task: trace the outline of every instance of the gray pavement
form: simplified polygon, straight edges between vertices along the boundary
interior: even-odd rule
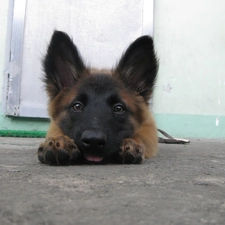
[[[187,145],[170,145],[160,144],[158,155],[140,165],[104,165],[98,166],[90,165],[58,167],[42,165],[37,161],[36,150],[42,139],[12,138],[0,138],[0,224],[26,224],[31,225],[35,224],[56,225],[60,224],[93,225],[138,225],[167,225],[206,224],[225,225],[225,142],[219,141],[193,141]]]

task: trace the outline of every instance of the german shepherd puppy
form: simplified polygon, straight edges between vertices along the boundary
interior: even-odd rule
[[[140,163],[145,159],[154,156],[157,151],[157,146],[158,140],[156,127],[149,109],[148,101],[152,95],[158,69],[158,62],[155,55],[153,41],[151,37],[147,36],[143,36],[135,40],[128,48],[121,58],[118,64],[112,71],[96,70],[92,70],[86,67],[82,59],[76,46],[67,34],[56,30],[53,35],[45,57],[43,61],[43,65],[45,73],[44,81],[49,99],[49,103],[48,107],[51,123],[46,138],[45,142],[41,144],[38,150],[38,159],[43,163],[61,165],[87,163],[95,164],[116,163],[136,164]]]

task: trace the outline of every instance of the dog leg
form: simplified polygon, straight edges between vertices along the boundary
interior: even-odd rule
[[[119,154],[119,158],[121,163],[134,164],[138,164],[142,162],[145,159],[152,157],[156,154],[158,142],[157,131],[153,120],[149,120],[149,122],[144,124],[140,127],[138,131],[132,138],[124,139],[124,140],[120,149]]]
[[[128,139],[124,139],[124,140],[121,147],[120,146],[119,155],[119,162],[126,164],[140,164],[144,159],[144,145],[140,144],[137,143],[137,142],[130,138],[126,138]]]
[[[66,136],[60,136],[56,137],[47,137],[45,141],[39,146],[38,153],[38,157],[39,161],[46,164],[55,165],[62,165],[75,164],[80,155],[80,152],[77,147],[73,140]]]

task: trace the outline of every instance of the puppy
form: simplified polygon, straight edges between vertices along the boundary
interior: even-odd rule
[[[138,164],[144,160],[155,155],[157,151],[157,144],[158,142],[156,126],[149,108],[148,101],[152,95],[158,69],[158,61],[156,57],[152,38],[148,36],[142,36],[137,39],[130,45],[122,56],[117,66],[110,71],[99,70],[92,70],[86,67],[82,59],[76,46],[67,34],[59,31],[55,31],[48,47],[47,53],[43,61],[43,65],[45,74],[44,81],[49,99],[48,109],[51,122],[46,138],[45,142],[41,144],[38,150],[38,158],[41,163],[62,165],[88,163],[95,164],[115,163]]]

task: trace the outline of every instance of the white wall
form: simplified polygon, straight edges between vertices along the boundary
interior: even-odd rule
[[[225,115],[225,0],[220,0],[155,0],[155,11],[154,36],[158,55],[160,59],[160,63],[159,78],[157,84],[154,103],[155,103],[154,109],[156,113],[179,114],[206,115]]]
[[[0,110],[1,108],[2,101],[3,87],[3,74],[5,67],[5,62],[6,44],[7,29],[8,13],[8,5],[9,1],[7,1],[1,0],[0,3]]]

